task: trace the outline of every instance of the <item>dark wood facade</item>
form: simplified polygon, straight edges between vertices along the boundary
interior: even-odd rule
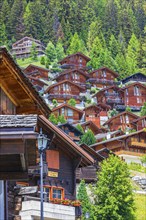
[[[48,77],[49,69],[44,68],[31,64],[30,65],[26,67],[23,71],[27,76],[30,76],[38,78],[42,78],[48,80]]]
[[[69,135],[72,140],[77,143],[79,142],[81,135],[83,135],[83,133],[76,128],[76,127],[69,123],[65,123],[57,126],[62,130],[68,135]]]
[[[85,133],[89,128],[95,135],[97,134],[105,132],[107,130],[104,128],[100,128],[92,121],[85,121],[87,122],[80,123]]]
[[[97,105],[91,105],[89,106],[84,109],[85,115],[85,120],[87,121],[91,121],[93,122],[100,128],[103,123],[101,122],[105,121],[104,122],[108,119],[107,114],[107,110],[102,108]]]
[[[134,129],[138,131],[138,130],[142,130],[142,129],[146,128],[146,116],[142,116],[144,117],[140,117],[132,122],[131,125],[133,128]]]
[[[92,148],[97,151],[98,151],[104,148],[107,148],[113,152],[114,152],[117,154],[123,153],[136,156],[140,156],[146,153],[146,132],[145,130],[141,130],[130,134],[124,135],[118,137],[112,138],[108,140],[98,143],[95,144],[90,146]]]
[[[101,67],[103,68],[100,68],[89,73],[89,77],[90,77],[87,81],[91,83],[92,85],[97,87],[100,88],[105,88],[109,86],[111,86],[115,84],[115,80],[118,76],[119,75],[115,72],[106,67]]]
[[[124,96],[125,106],[135,107],[138,107],[139,109],[139,111],[142,106],[143,106],[144,102],[146,102],[146,86],[138,82],[131,84],[126,86],[126,87],[123,88],[124,94],[125,98]]]
[[[88,76],[84,71],[77,69],[73,69],[71,70],[67,70],[59,74],[60,75],[55,78],[57,82],[64,81],[64,80],[68,80],[77,84],[83,87],[87,86],[86,85],[86,81],[88,77]]]
[[[83,115],[83,111],[81,110],[79,110],[79,109],[65,103],[65,104],[60,105],[57,107],[53,109],[52,108],[52,112],[57,118],[59,115],[63,115],[68,122],[79,121],[80,121]]]
[[[145,75],[141,73],[136,73],[134,74],[129,76],[122,80],[120,81],[124,84],[138,82],[142,83],[146,83],[146,75]]]
[[[40,41],[26,36],[26,37],[23,38],[13,44],[12,47],[11,54],[16,56],[16,58],[26,58],[30,56],[31,52],[31,48],[33,43],[36,45],[36,49],[39,56],[40,55],[44,54],[44,49],[45,49],[43,45]]]
[[[93,97],[96,97],[97,101],[97,103],[100,102],[98,103],[103,103],[107,105],[111,106],[111,108],[115,108],[119,105],[124,105],[124,93],[122,89],[117,86],[111,86],[106,88],[105,88],[96,93]]]
[[[130,112],[127,111],[120,113],[115,116],[111,118],[105,123],[103,124],[109,127],[108,128],[111,130],[109,131],[115,131],[119,129],[120,129],[125,132],[127,130],[128,132],[128,129],[132,129],[132,127],[131,123],[132,123],[134,119],[138,119],[139,117],[136,115]]]
[[[66,69],[73,69],[77,68],[81,69],[86,67],[87,62],[90,61],[90,58],[79,52],[76,53],[71,55],[70,55],[64,58],[63,60],[59,61],[59,62],[62,66],[63,67]]]
[[[63,81],[58,83],[56,83],[50,86],[48,87],[50,88],[46,89],[45,93],[48,93],[48,99],[51,100],[56,99],[58,102],[63,103],[63,102],[68,100],[72,98],[73,98],[78,102],[76,103],[80,103],[81,99],[80,97],[80,93],[84,91],[85,89],[83,87],[79,86],[76,84],[70,81],[66,80]]]

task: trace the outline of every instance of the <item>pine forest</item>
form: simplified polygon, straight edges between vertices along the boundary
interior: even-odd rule
[[[13,43],[25,36],[29,36],[41,41],[46,48],[49,43],[58,50],[57,55],[53,58],[58,61],[63,56],[80,51],[91,58],[89,65],[94,69],[106,66],[119,73],[121,79],[137,72],[145,73],[146,67],[146,2],[142,0],[85,0],[9,0],[0,0],[0,45],[6,45],[10,50]]]

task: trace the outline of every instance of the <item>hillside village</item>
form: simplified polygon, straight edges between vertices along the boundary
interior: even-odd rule
[[[39,199],[40,193],[38,186],[40,185],[39,157],[39,153],[37,149],[37,139],[41,129],[49,140],[48,148],[44,154],[44,181],[45,219],[59,219],[74,220],[80,217],[82,213],[80,203],[76,207],[74,204],[76,200],[76,185],[82,178],[87,183],[92,183],[96,181],[96,173],[99,168],[99,164],[111,154],[120,155],[123,159],[124,155],[135,156],[143,156],[146,152],[146,114],[142,114],[146,106],[146,75],[139,72],[120,80],[118,79],[119,74],[106,66],[93,70],[87,65],[91,58],[78,51],[77,53],[69,55],[58,62],[62,72],[52,73],[49,69],[31,64],[24,68],[20,68],[12,56],[14,53],[21,57],[25,58],[29,56],[29,49],[25,50],[21,41],[18,41],[22,44],[22,49],[15,44],[11,55],[5,47],[0,48],[0,122],[0,135],[2,148],[0,152],[0,179],[7,181],[11,175],[11,181],[7,187],[8,198],[6,211],[4,207],[1,215],[9,214],[9,219],[22,220],[31,219],[31,215],[35,216],[37,220],[40,215]],[[94,143],[89,144],[82,142],[82,136],[91,130],[94,137]],[[38,50],[42,57],[43,50],[38,40]],[[73,202],[71,206],[66,206],[65,202],[66,198]],[[58,206],[55,202],[55,198],[62,200],[62,205]],[[32,38],[25,38],[25,40],[30,42]],[[9,161],[12,166],[7,165],[5,161]],[[55,211],[52,211],[54,206],[56,206]]]

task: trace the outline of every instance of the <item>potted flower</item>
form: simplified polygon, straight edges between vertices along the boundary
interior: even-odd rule
[[[70,205],[71,203],[71,201],[70,200],[65,198],[66,199],[62,200],[62,204],[65,205]]]
[[[78,200],[74,200],[74,202],[73,200],[71,204],[74,206],[80,206],[81,204],[82,203]]]
[[[61,199],[57,198],[54,198],[51,202],[55,204],[61,204]]]

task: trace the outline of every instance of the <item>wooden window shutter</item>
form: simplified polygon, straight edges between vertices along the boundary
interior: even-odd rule
[[[48,164],[48,168],[59,169],[59,152],[54,150],[47,150],[46,153],[46,160]]]

